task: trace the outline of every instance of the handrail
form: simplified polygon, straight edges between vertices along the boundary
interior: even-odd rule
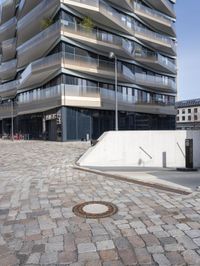
[[[138,147],[151,159],[153,159],[153,157],[148,154],[142,147]]]

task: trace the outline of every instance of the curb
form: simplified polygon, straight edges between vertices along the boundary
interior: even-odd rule
[[[140,180],[132,179],[126,177],[121,175],[116,175],[108,173],[103,172],[99,170],[90,169],[90,168],[81,167],[77,165],[74,165],[73,167],[74,169],[86,172],[92,173],[103,176],[111,178],[118,180],[136,184],[161,190],[178,194],[185,195],[189,195],[193,193],[193,191],[189,189],[174,188],[167,185],[162,184],[145,182]]]

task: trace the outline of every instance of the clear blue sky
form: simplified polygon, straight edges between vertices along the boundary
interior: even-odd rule
[[[200,0],[177,0],[176,7],[177,18],[176,29],[177,29],[178,45],[178,99],[180,100],[198,98],[200,98]]]

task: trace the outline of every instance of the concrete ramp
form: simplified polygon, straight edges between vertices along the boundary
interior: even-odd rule
[[[180,131],[112,131],[104,133],[100,138],[98,143],[92,147],[79,159],[78,164],[83,167],[167,167],[172,168],[181,167],[185,167],[185,139],[193,139],[194,148],[193,153],[194,163],[194,167],[200,168],[200,131]]]

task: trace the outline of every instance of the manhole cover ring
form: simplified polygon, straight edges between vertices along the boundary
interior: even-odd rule
[[[73,209],[72,209],[75,214],[76,215],[80,217],[93,219],[104,218],[114,215],[118,210],[117,206],[112,203],[103,201],[89,201],[87,202],[81,203],[73,207]]]

